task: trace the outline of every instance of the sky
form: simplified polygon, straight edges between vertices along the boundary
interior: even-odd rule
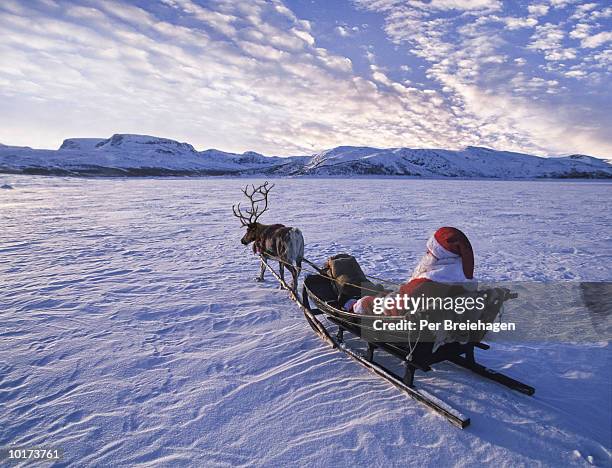
[[[0,143],[54,149],[67,137],[108,137],[115,133],[147,134],[188,142],[200,150],[212,148],[236,152],[251,150],[268,155],[308,154],[341,145],[457,149],[470,145],[542,155],[587,154],[612,159],[612,95],[610,83],[612,56],[612,5],[609,1],[541,0],[530,2],[491,0],[161,0],[157,1],[81,0],[1,0],[0,11]]]

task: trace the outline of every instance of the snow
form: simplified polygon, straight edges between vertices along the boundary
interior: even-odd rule
[[[96,138],[70,138],[63,141],[62,145],[60,146],[59,150],[94,150],[98,145],[103,143],[106,139]]]
[[[607,161],[584,155],[575,155],[562,158],[543,158],[529,155],[469,146],[463,150],[392,148],[388,149],[342,146],[311,155],[295,156],[283,158],[266,156],[250,151],[239,154],[210,149],[197,152],[191,144],[148,135],[116,134],[107,139],[85,138],[66,139],[57,151],[4,146],[0,147],[0,172],[63,175],[107,176],[196,175],[252,175],[256,174],[329,176],[346,175],[399,175],[421,177],[504,178],[569,178],[612,178],[612,165]]]
[[[416,379],[422,389],[472,417],[472,426],[461,431],[318,340],[298,309],[268,275],[265,283],[253,282],[259,268],[248,247],[240,245],[241,227],[231,215],[231,204],[240,200],[242,185],[256,180],[213,178],[181,179],[86,179],[11,175],[3,178],[14,187],[0,196],[3,230],[0,242],[0,403],[0,446],[60,447],[66,463],[76,465],[124,466],[137,464],[222,466],[469,465],[611,466],[612,387],[609,334],[572,341],[560,336],[542,340],[491,340],[492,350],[478,352],[479,360],[537,388],[534,397],[525,396],[445,363]],[[306,241],[306,257],[319,261],[336,252],[353,253],[368,273],[402,281],[420,258],[428,235],[440,225],[455,225],[469,234],[476,252],[476,275],[482,280],[562,282],[574,289],[579,281],[610,281],[612,242],[607,236],[612,219],[609,204],[612,186],[609,182],[456,180],[280,178],[270,196],[271,210],[262,220],[300,226]],[[556,294],[548,313],[562,319],[569,313]],[[507,310],[526,321],[548,309]],[[589,313],[583,310],[576,328],[586,328]]]

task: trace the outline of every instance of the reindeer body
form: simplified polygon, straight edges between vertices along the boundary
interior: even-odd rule
[[[252,210],[246,210],[249,218],[242,214],[239,204],[237,209],[233,207],[234,215],[240,219],[242,224],[247,227],[247,232],[240,241],[244,246],[253,243],[253,253],[263,254],[260,274],[256,280],[263,281],[267,260],[266,256],[273,257],[279,261],[279,269],[280,277],[284,282],[284,270],[286,266],[292,276],[292,282],[291,289],[296,290],[297,282],[301,269],[301,265],[304,254],[304,240],[301,231],[297,228],[290,227],[280,224],[265,225],[257,222],[257,218],[267,209],[267,195],[272,186],[268,187],[266,183],[258,188],[253,187],[253,191],[249,195],[247,188],[242,191],[251,200]],[[265,202],[265,208],[260,212],[256,206],[258,202]],[[257,200],[253,198],[257,194],[264,196]]]

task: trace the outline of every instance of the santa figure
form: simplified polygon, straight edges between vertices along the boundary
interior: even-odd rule
[[[457,228],[451,227],[442,227],[431,236],[427,243],[427,251],[414,270],[408,282],[402,285],[397,292],[392,292],[393,297],[399,295],[434,297],[452,297],[463,293],[475,286],[474,276],[474,255],[470,242],[465,234]],[[351,299],[344,307],[351,312],[368,315],[372,315],[374,306],[374,296],[366,296],[356,301]],[[384,315],[401,315],[406,312],[393,307],[385,310]]]

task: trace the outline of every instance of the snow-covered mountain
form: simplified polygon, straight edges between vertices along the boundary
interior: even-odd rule
[[[230,153],[212,149],[200,152],[195,150],[192,145],[154,136],[123,134],[116,134],[107,139],[85,138],[73,138],[65,140],[58,150],[38,150],[27,147],[0,146],[0,172],[38,174],[93,176],[124,176],[203,175],[213,175],[236,174],[285,164],[289,162],[286,158],[268,157],[252,152],[241,154]]]
[[[612,166],[607,161],[587,156],[555,158],[544,158],[530,155],[470,146],[460,151],[403,148],[381,149],[357,147],[340,147],[314,155],[304,167],[303,172],[310,174],[326,175],[357,174],[402,175],[433,177],[529,178],[546,177],[612,177]]]
[[[125,134],[116,134],[107,139],[91,138],[73,138],[65,140],[57,151],[0,145],[0,172],[12,173],[73,175],[85,176],[242,175],[307,175],[330,176],[375,175],[396,175],[426,177],[497,178],[612,178],[612,166],[608,161],[584,155],[548,158],[471,146],[460,150],[395,148],[385,149],[362,147],[341,146],[309,156],[271,157],[252,152],[240,154],[225,152],[213,149],[198,151],[190,144],[152,136]]]

